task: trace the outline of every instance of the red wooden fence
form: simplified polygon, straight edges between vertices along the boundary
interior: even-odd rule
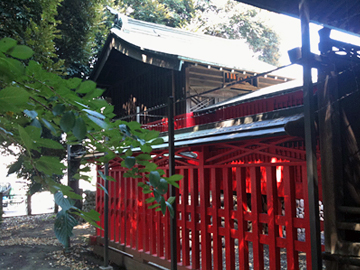
[[[308,200],[306,173],[305,152],[302,141],[295,141],[289,137],[278,137],[231,143],[222,143],[206,146],[197,146],[177,149],[176,172],[183,175],[177,195],[177,221],[178,227],[177,244],[179,269],[299,269],[304,268],[311,269],[311,249],[309,229]],[[109,174],[117,180],[109,186],[110,222],[110,246],[126,252],[141,260],[154,262],[165,267],[170,267],[170,236],[169,215],[164,216],[159,212],[148,210],[145,201],[151,195],[142,193],[137,183],[146,179],[129,179],[122,176],[124,172],[120,165],[121,160],[116,159],[111,162]],[[167,151],[157,151],[155,161],[168,175]],[[100,226],[103,226],[104,191],[98,188],[96,209],[101,215]],[[304,200],[304,216],[297,215],[297,202],[300,198]],[[103,234],[102,230],[97,230],[98,242],[102,241]],[[193,152],[193,158],[182,153]],[[98,183],[104,186],[103,180],[98,177]]]

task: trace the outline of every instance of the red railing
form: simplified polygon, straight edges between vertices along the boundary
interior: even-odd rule
[[[185,150],[197,152],[196,162],[183,159],[177,163],[176,172],[183,175],[177,195],[177,219],[178,233],[176,241],[179,269],[311,269],[311,251],[306,173],[306,162],[302,160],[298,149],[292,157],[287,160],[278,158],[264,159],[259,153],[250,157],[251,162],[234,162],[226,163],[214,162],[215,157],[219,156],[219,152],[206,156],[205,147]],[[148,209],[144,202],[151,195],[142,193],[137,183],[146,179],[131,179],[123,177],[124,170],[118,165],[121,160],[114,160],[111,164],[109,173],[117,182],[110,182],[109,194],[110,198],[110,245],[132,255],[140,260],[152,262],[170,268],[170,239],[169,216]],[[98,189],[96,210],[101,213],[101,227],[103,224],[104,190]],[[163,165],[166,155],[156,161],[168,175],[168,167]],[[102,242],[103,232],[97,229],[98,241]],[[103,180],[98,177],[98,183],[104,186]],[[274,143],[269,145],[269,149],[277,147]],[[284,152],[284,146],[278,148]],[[303,203],[303,209],[298,211]]]
[[[179,129],[219,121],[263,113],[291,107],[298,106],[303,104],[303,94],[301,90],[294,92],[265,99],[261,99],[246,103],[219,109],[213,112],[209,112],[200,114],[195,112],[177,115],[174,120],[175,129]],[[161,132],[166,132],[168,129],[168,121],[165,117],[161,120],[151,122],[142,126],[145,128],[157,130]]]

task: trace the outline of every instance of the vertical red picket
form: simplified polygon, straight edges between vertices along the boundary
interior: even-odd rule
[[[295,190],[295,183],[291,177],[290,170],[289,166],[284,166],[283,174],[284,190],[285,197],[284,199],[285,207],[286,229],[287,264],[288,269],[292,269],[297,270],[299,269],[298,257],[298,253],[295,249],[295,242],[297,239],[297,230],[294,226],[294,218],[296,218],[296,213]]]
[[[142,219],[143,221],[142,208],[143,194],[141,190],[142,189],[137,186],[138,183],[142,182],[142,179],[138,179],[136,186],[137,193],[136,197],[137,199],[135,203],[136,203],[136,207],[137,219],[136,217],[137,230],[136,249],[139,251],[143,249],[143,224]]]
[[[190,264],[189,249],[189,230],[188,230],[186,225],[188,218],[187,212],[186,210],[188,203],[188,186],[189,180],[188,175],[189,171],[187,170],[181,169],[179,173],[185,176],[183,177],[180,189],[181,195],[181,204],[179,205],[179,209],[181,213],[181,219],[180,224],[181,228],[182,250],[181,248],[182,256],[182,264],[187,266]]]
[[[233,209],[233,199],[232,176],[232,172],[231,168],[223,168],[223,178],[224,198],[224,202],[225,224],[225,239],[226,269],[235,270],[235,257],[234,244],[234,240],[231,236],[231,231],[234,222],[231,218],[231,212]]]
[[[250,167],[251,191],[251,209],[252,225],[253,243],[252,248],[253,246],[254,269],[264,269],[263,244],[260,243],[261,225],[259,221],[259,215],[261,212],[261,180],[260,167]]]
[[[248,243],[245,239],[245,235],[247,230],[247,222],[245,219],[245,214],[247,211],[247,206],[246,183],[246,167],[237,167],[236,170],[237,204],[237,209],[236,213],[238,224],[238,232],[237,232],[239,247],[238,245],[239,253],[239,265],[242,266],[244,270],[249,270],[249,250]]]
[[[199,245],[199,232],[197,226],[199,224],[199,220],[197,211],[198,205],[198,170],[194,170],[193,168],[189,169],[190,181],[191,204],[191,238],[192,246],[191,244],[192,250],[192,268],[194,269],[198,269],[200,268]]]
[[[109,196],[109,239],[110,241],[114,241],[115,235],[115,184],[113,181],[109,181],[109,188],[108,192]],[[109,175],[112,176],[112,172],[113,171],[109,170]]]
[[[213,268],[216,269],[222,269],[222,245],[221,238],[219,234],[219,228],[221,224],[221,221],[219,217],[218,212],[220,208],[220,179],[217,178],[216,170],[215,168],[211,168],[211,174],[210,172],[211,182],[212,205],[212,221],[213,243]]]
[[[308,193],[307,172],[307,168],[304,164],[301,169],[302,169],[302,182],[303,186],[304,206],[304,210],[305,212],[304,217],[304,221],[306,225],[305,228],[305,234],[306,248],[307,246],[306,253],[306,262],[307,262],[306,266],[308,270],[312,269],[311,249],[311,245],[310,224],[309,210]]]
[[[209,194],[210,196],[209,187],[209,170],[205,170],[204,163],[206,155],[204,152],[204,148],[203,146],[199,154],[199,170],[200,192],[200,217],[201,221],[200,225],[201,235],[201,261],[202,269],[212,269],[211,260],[211,240],[209,232],[208,234],[208,229],[210,218],[208,215],[209,201]]]
[[[268,226],[269,248],[269,264],[270,270],[276,270],[280,269],[280,248],[276,246],[277,237],[279,236],[278,231],[276,224],[276,216],[278,212],[278,195],[277,191],[276,170],[276,166],[266,167],[267,192],[268,220],[269,218]]]
[[[171,253],[170,236],[170,215],[166,215],[164,222],[165,238],[165,260],[170,260],[171,258]],[[165,170],[165,175],[169,175],[169,170]],[[168,194],[169,196],[169,192],[168,190]],[[176,197],[178,198],[178,194]],[[169,187],[170,189],[170,186]]]
[[[125,207],[126,202],[126,196],[125,183],[126,179],[123,178],[124,171],[121,171],[120,174],[120,178],[121,196],[121,213],[120,234],[120,242],[121,244],[125,244],[126,242],[125,238],[126,234],[126,214],[125,212],[126,206]]]

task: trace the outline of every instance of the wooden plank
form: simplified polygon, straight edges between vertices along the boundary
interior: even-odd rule
[[[268,216],[269,220],[268,225],[269,249],[269,264],[270,270],[275,270],[280,269],[280,248],[276,245],[276,240],[279,235],[275,220],[275,216],[278,212],[278,206],[279,208],[278,201],[277,192],[276,169],[276,165],[271,167],[266,167],[267,195]]]
[[[302,165],[304,166],[301,166],[301,171],[303,188],[304,208],[305,213],[304,217],[305,227],[305,236],[306,250],[303,251],[306,252],[306,260],[307,266],[306,264],[307,269],[312,270],[312,266],[311,245],[310,224],[309,210],[308,193],[307,173],[307,169],[306,165]]]
[[[263,244],[260,243],[260,235],[262,230],[261,225],[259,221],[259,215],[261,212],[261,180],[260,167],[250,167],[251,195],[251,212],[252,220],[251,218],[252,224],[252,234],[254,237],[252,248],[253,246],[254,269],[264,269]]]
[[[198,215],[196,210],[198,206],[198,198],[199,194],[198,187],[198,170],[194,170],[192,167],[190,170],[189,168],[190,182],[191,204],[190,210],[191,216],[191,226],[190,224],[191,232],[191,240],[192,246],[191,244],[192,258],[192,268],[195,269],[199,269],[200,267],[200,263],[199,236],[199,232],[196,226],[199,222],[199,220]]]
[[[179,209],[181,214],[181,218],[180,223],[181,229],[182,249],[181,247],[182,255],[182,265],[186,266],[190,265],[189,246],[189,231],[186,225],[188,217],[187,213],[186,208],[188,204],[188,184],[189,180],[188,176],[189,172],[188,170],[180,169],[180,174],[184,175],[184,177],[181,181],[180,191],[181,193],[181,203],[178,208]]]
[[[125,220],[126,215],[125,211],[126,207],[126,192],[125,187],[126,189],[125,183],[126,185],[126,179],[123,178],[124,171],[121,171],[120,177],[121,193],[120,191],[121,205],[121,222],[120,226],[121,230],[120,239],[120,244],[125,244],[126,242],[125,238],[126,234],[126,218]]]
[[[210,171],[211,184],[212,204],[212,210],[213,208],[212,216],[213,238],[213,269],[222,269],[222,244],[221,237],[219,233],[219,228],[221,225],[221,220],[218,214],[218,210],[219,210],[221,206],[220,201],[220,178],[217,177],[217,170],[213,167]]]
[[[225,239],[226,269],[235,270],[235,255],[234,240],[231,235],[231,230],[234,225],[234,221],[231,217],[231,212],[233,209],[233,193],[232,182],[233,184],[232,177],[232,168],[223,168],[223,176],[224,198],[224,209],[225,225],[224,229]]]
[[[243,270],[249,270],[249,252],[248,243],[245,239],[245,235],[247,230],[247,223],[245,219],[245,215],[244,215],[247,211],[247,207],[246,184],[246,168],[242,167],[236,167],[236,180],[237,202],[237,208],[236,215],[238,223],[238,232],[237,234],[238,238],[239,260],[239,265],[243,266]]]
[[[286,245],[287,261],[287,265],[288,269],[292,269],[297,270],[299,269],[298,253],[295,249],[295,242],[297,239],[297,228],[294,227],[294,218],[296,218],[296,214],[295,191],[295,182],[290,172],[289,166],[284,166],[283,173],[284,190],[285,194],[284,200],[285,206],[286,228],[286,239],[287,247]]]
[[[200,214],[201,222],[200,226],[201,234],[201,263],[202,269],[212,269],[211,258],[211,240],[210,235],[208,232],[208,227],[210,220],[208,213],[210,192],[209,187],[209,170],[205,171],[204,164],[206,156],[205,151],[209,148],[203,146],[198,154],[199,160],[199,167],[198,165],[199,171],[200,191]]]

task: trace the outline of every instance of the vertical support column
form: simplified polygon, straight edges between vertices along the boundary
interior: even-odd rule
[[[169,153],[169,176],[172,176],[175,172],[175,155],[174,150],[175,152],[174,145],[174,97],[170,96],[168,100],[168,119]],[[173,205],[174,212],[174,216],[170,221],[170,231],[171,253],[171,270],[177,270],[177,245],[176,241],[177,237],[177,222],[176,201]],[[176,196],[176,190],[174,186],[170,184],[170,196]]]
[[[4,193],[0,192],[0,221],[2,221],[3,211],[3,194]]]
[[[109,242],[108,239],[108,233],[109,213],[109,194],[108,196],[109,188],[109,181],[107,180],[105,180],[105,190],[108,192],[105,192],[104,197],[105,195],[104,206],[104,267],[108,267],[109,256],[108,251]],[[109,164],[107,163],[105,163],[104,170],[104,174],[107,178],[109,171]]]
[[[314,270],[322,268],[321,252],[320,233],[319,206],[318,183],[316,152],[316,137],[314,123],[315,120],[314,115],[314,103],[312,82],[311,75],[311,67],[309,60],[311,55],[310,48],[310,34],[309,27],[310,15],[307,0],[299,0],[299,8],[301,24],[302,38],[302,59],[304,60],[303,67],[303,89],[304,111],[305,141],[307,168],[307,174],[309,198],[310,233],[311,234],[312,258],[312,269]]]
[[[27,214],[28,216],[32,215],[32,209],[31,204],[32,206],[31,199],[32,195],[31,194],[27,194]]]

